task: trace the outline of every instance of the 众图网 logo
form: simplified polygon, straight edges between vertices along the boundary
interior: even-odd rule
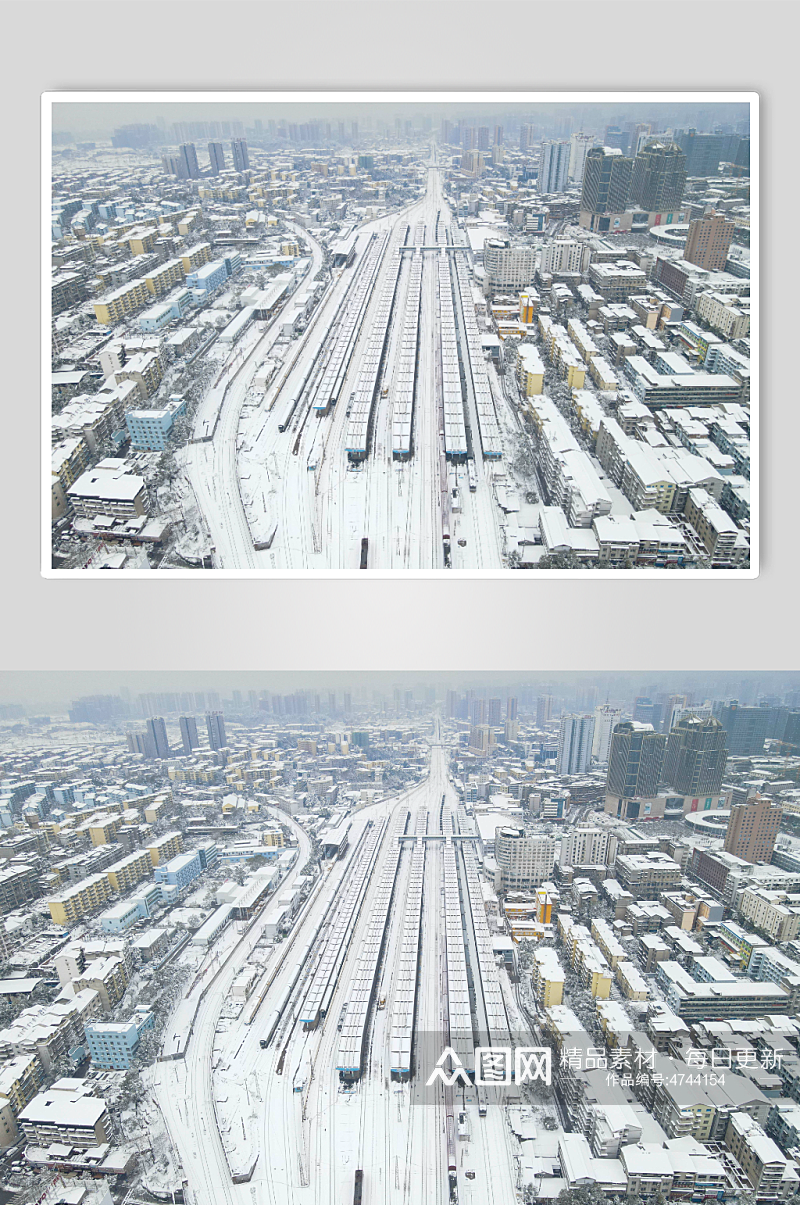
[[[537,1082],[550,1086],[552,1081],[552,1061],[550,1048],[536,1047],[500,1047],[476,1048],[474,1052],[474,1076],[470,1075],[461,1058],[451,1047],[446,1047],[434,1067],[425,1085],[430,1086],[438,1081],[448,1087],[458,1082],[467,1085],[496,1086]]]

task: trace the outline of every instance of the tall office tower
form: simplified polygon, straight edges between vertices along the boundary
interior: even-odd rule
[[[148,719],[146,727],[149,738],[152,742],[154,751],[153,756],[158,758],[165,759],[170,756],[170,749],[167,735],[165,722],[162,717],[153,717]]]
[[[513,721],[518,719],[518,699],[515,697],[508,697],[506,703],[506,718]]]
[[[571,134],[570,141],[570,153],[568,173],[570,179],[576,182],[582,182],[586,156],[588,151],[596,142],[595,136],[579,132]]]
[[[498,827],[495,833],[494,856],[501,874],[503,888],[507,890],[524,889],[538,886],[552,878],[555,862],[556,842],[551,836],[526,836],[523,829],[510,827]]]
[[[713,714],[721,723],[727,734],[728,752],[730,756],[750,756],[763,754],[770,714],[768,708],[740,706],[736,699],[728,703],[714,703]]]
[[[205,718],[209,743],[211,750],[220,750],[227,745],[223,713],[218,711],[206,713]]]
[[[539,728],[543,727],[552,720],[553,704],[553,697],[549,695],[537,697],[536,712],[536,723]]]
[[[592,147],[586,153],[580,209],[596,215],[623,213],[627,205],[633,165],[633,160],[625,156],[618,149],[606,147]]]
[[[232,693],[232,700],[233,708],[238,711],[241,711],[243,704],[243,699],[242,692],[238,690],[234,690]]]
[[[247,143],[245,138],[234,138],[231,143],[234,170],[241,172],[249,169],[249,156]]]
[[[503,126],[499,125],[495,125],[494,130],[494,136],[493,140],[495,146],[499,146],[503,145],[504,138],[503,135]]]
[[[679,720],[668,736],[663,775],[676,793],[691,796],[714,794],[720,792],[727,759],[727,740],[725,731],[718,720],[711,718],[705,719],[689,714]]]
[[[588,825],[579,825],[561,839],[559,857],[559,865],[576,867],[587,866],[599,866],[608,864],[609,831]]]
[[[630,149],[631,137],[630,132],[621,128],[618,124],[606,127],[603,139],[604,146],[621,150],[626,155]]]
[[[785,725],[780,737],[781,745],[781,751],[784,755],[795,756],[800,752],[800,711],[794,710],[787,713]]]
[[[639,696],[635,699],[632,711],[632,719],[640,723],[650,724],[658,731],[661,727],[662,705],[645,696]]]
[[[662,705],[662,712],[661,731],[668,735],[677,722],[688,709],[688,699],[686,695],[676,695],[667,696]],[[704,719],[708,713],[705,709],[692,714],[700,714]]]
[[[440,141],[443,143],[448,144],[452,141],[454,129],[453,125],[448,119],[442,119],[440,127]]]
[[[595,723],[592,750],[593,757],[598,761],[604,764],[608,762],[613,729],[621,720],[622,714],[621,710],[606,704],[596,708],[594,713]]]
[[[221,143],[217,142],[208,142],[208,150],[212,175],[216,176],[225,170],[226,166],[223,147]]]
[[[751,863],[770,863],[782,817],[782,805],[769,798],[757,795],[743,803],[737,803],[732,806],[725,837],[724,850]]]
[[[687,161],[687,173],[691,176],[699,176],[716,175],[720,161],[728,162],[736,158],[740,140],[738,136],[707,133],[698,133],[696,129],[676,131],[675,140],[684,151]]]
[[[652,725],[628,721],[616,725],[612,733],[606,791],[623,799],[631,799],[638,796],[652,798],[656,793],[661,780],[667,737],[654,731]]]
[[[566,713],[561,716],[558,748],[557,771],[560,775],[572,775],[584,773],[590,765],[594,727],[594,716],[589,714],[579,715]]]
[[[473,698],[470,702],[469,716],[471,725],[476,727],[487,723],[487,709],[486,700],[481,698]]]
[[[200,173],[195,145],[192,143],[183,143],[179,149],[179,158],[185,174],[184,178],[195,179],[200,178]]]
[[[687,175],[685,154],[677,144],[652,141],[647,143],[634,160],[630,191],[630,201],[639,205],[642,210],[649,212],[667,213],[677,210],[682,203]]]
[[[496,697],[488,699],[488,708],[487,721],[490,726],[499,726],[502,722],[502,700]]]
[[[461,143],[463,151],[469,150],[478,149],[478,131],[476,127],[462,125],[461,132]]]
[[[635,159],[645,145],[655,137],[655,133],[650,124],[641,123],[634,126],[631,135],[629,150],[630,155]]]
[[[459,704],[459,695],[457,691],[451,690],[446,691],[445,706],[445,712],[448,718],[456,718],[458,714]]]
[[[570,143],[566,141],[544,140],[541,147],[537,184],[539,193],[546,194],[563,192],[567,188],[570,153]]]
[[[357,121],[353,121],[350,128],[351,138],[353,142],[357,142],[359,137],[359,126]]]
[[[724,270],[736,225],[721,214],[711,213],[690,222],[683,257],[686,261],[694,264],[706,270],[715,272]]]
[[[186,755],[190,755],[194,749],[198,748],[200,744],[198,734],[196,720],[194,716],[182,716],[178,719],[183,750]]]
[[[520,151],[524,153],[530,152],[533,148],[534,142],[534,125],[523,123],[520,127]]]
[[[490,131],[489,127],[479,127],[477,131],[477,149],[484,151],[488,151],[490,146]]]

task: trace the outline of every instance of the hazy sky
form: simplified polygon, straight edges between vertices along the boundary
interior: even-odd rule
[[[117,126],[134,123],[158,124],[161,119],[167,126],[176,121],[213,121],[240,120],[251,126],[256,117],[264,121],[283,118],[289,121],[302,121],[312,118],[327,120],[393,121],[396,116],[407,119],[429,114],[437,123],[443,117],[496,123],[506,117],[539,123],[564,110],[573,116],[575,130],[584,128],[589,132],[600,131],[619,116],[629,120],[653,121],[668,125],[706,127],[714,122],[735,122],[748,116],[748,105],[739,103],[719,104],[656,103],[647,101],[611,102],[601,104],[549,103],[545,105],[494,105],[442,103],[438,104],[416,103],[322,104],[304,101],[293,104],[228,104],[205,100],[186,103],[154,103],[143,100],[130,102],[55,104],[53,111],[53,130],[65,130],[84,137],[109,138]]]
[[[567,693],[576,686],[596,686],[602,700],[608,691],[612,698],[633,700],[636,694],[657,690],[672,691],[695,690],[700,696],[721,697],[757,692],[781,694],[800,687],[800,671],[762,673],[643,670],[637,673],[594,672],[552,673],[533,670],[515,673],[388,671],[365,672],[171,671],[25,671],[0,673],[0,703],[21,703],[31,707],[66,705],[74,698],[94,694],[115,694],[126,688],[132,696],[149,691],[217,691],[225,698],[233,689],[289,693],[301,689],[391,692],[395,686],[408,690],[435,683],[441,689],[484,688],[501,692],[523,688]]]

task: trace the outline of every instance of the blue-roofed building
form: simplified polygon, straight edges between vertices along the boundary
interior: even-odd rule
[[[224,257],[223,263],[224,262],[228,276],[232,276],[242,265],[242,258],[240,252],[234,251]]]
[[[203,870],[207,869],[216,863],[219,857],[219,849],[215,842],[211,841],[207,841],[198,847],[197,851],[200,858],[201,866]]]
[[[199,851],[181,853],[166,863],[155,868],[154,876],[155,882],[177,887],[180,891],[202,873],[202,868]]]
[[[154,1027],[154,1016],[146,1007],[137,1007],[129,1021],[117,1023],[96,1022],[85,1025],[85,1036],[92,1064],[96,1067],[111,1069],[129,1069],[140,1042],[141,1032]]]
[[[207,296],[215,291],[228,279],[228,272],[224,260],[217,260],[204,264],[200,267],[186,276],[186,286]]]
[[[100,915],[100,927],[103,932],[112,933],[122,932],[141,918],[137,900],[130,899],[114,905]]]
[[[125,416],[132,447],[139,450],[160,451],[165,448],[168,436],[176,417],[184,412],[186,403],[184,399],[177,397],[171,400],[166,407],[156,409],[136,410],[129,411]]]
[[[148,883],[138,888],[129,897],[129,902],[136,904],[138,918],[146,919],[153,915],[153,910],[162,904],[162,892],[159,883]]]

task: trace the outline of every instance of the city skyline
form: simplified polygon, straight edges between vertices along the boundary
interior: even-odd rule
[[[755,576],[758,568],[757,447],[757,96],[748,93],[552,94],[419,95],[408,110],[400,93],[385,96],[317,93],[308,112],[300,95],[277,95],[266,109],[245,93],[239,104],[152,94],[150,119],[142,122],[138,95],[46,96],[44,137],[52,142],[51,179],[44,207],[50,387],[42,398],[51,439],[43,445],[43,573],[58,576],[102,572],[290,576],[563,574]],[[111,105],[107,138],[85,142],[62,123]]]

